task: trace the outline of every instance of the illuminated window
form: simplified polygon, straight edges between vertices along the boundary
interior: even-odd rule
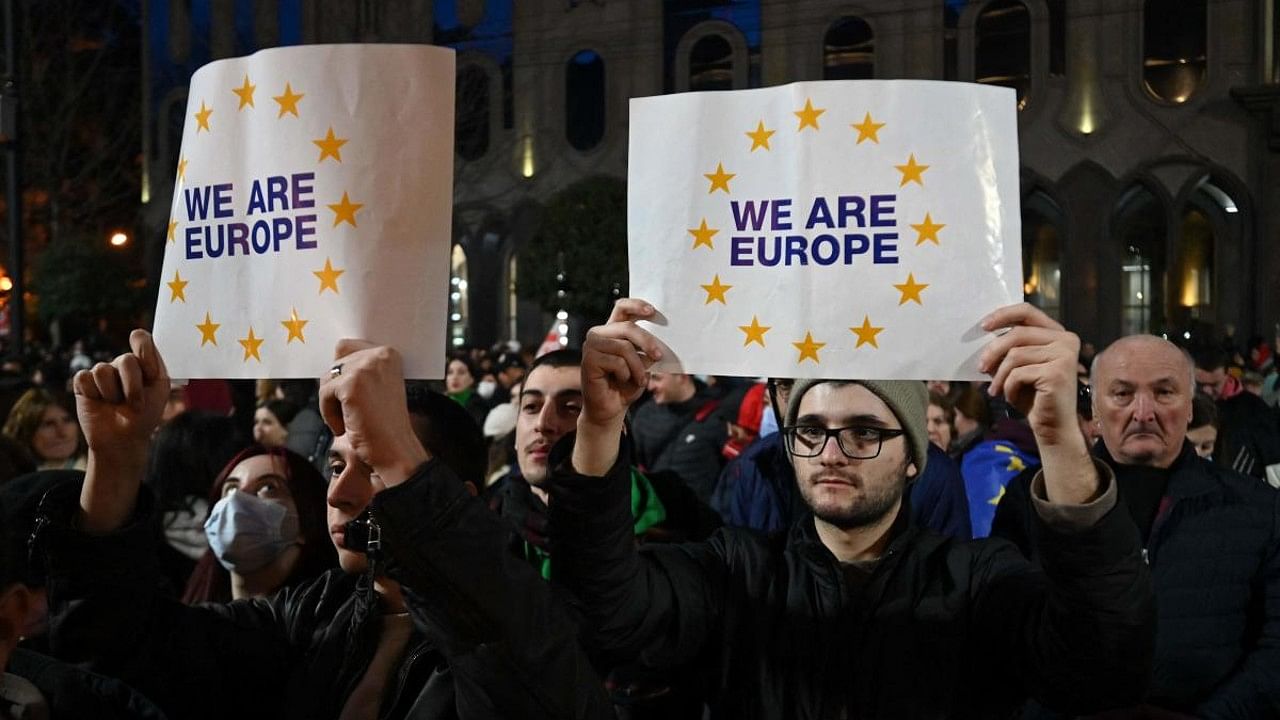
[[[978,16],[975,28],[975,79],[978,83],[998,85],[1016,89],[1018,109],[1025,107],[1030,86],[1031,47],[1030,19],[1026,5],[1018,0],[995,0],[987,5]]]
[[[565,102],[566,136],[571,146],[580,151],[591,150],[602,141],[605,129],[605,68],[603,58],[593,50],[583,50],[574,55],[566,66],[565,83]]]
[[[1024,293],[1026,300],[1056,319],[1061,319],[1061,287],[1060,228],[1062,221],[1062,211],[1047,195],[1035,190],[1022,205],[1022,238]]]
[[[872,30],[868,23],[857,17],[842,17],[828,28],[824,38],[824,58],[823,79],[869,79],[874,77],[874,38]]]
[[[467,267],[466,252],[460,244],[455,244],[452,251],[449,302],[449,336],[451,346],[458,347],[466,343],[469,314]]]
[[[1205,0],[1147,0],[1144,4],[1143,37],[1143,79],[1146,89],[1156,97],[1169,102],[1182,103],[1188,100],[1203,83],[1206,73],[1206,26],[1207,16]]]
[[[1115,226],[1116,234],[1112,241],[1121,244],[1121,333],[1125,335],[1158,331],[1164,329],[1165,319],[1164,311],[1165,247],[1167,232],[1163,207],[1156,196],[1144,187],[1138,186],[1125,193],[1119,204]]]

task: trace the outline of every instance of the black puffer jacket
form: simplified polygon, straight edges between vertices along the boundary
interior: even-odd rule
[[[682,403],[660,405],[651,400],[642,405],[634,412],[631,429],[637,466],[646,473],[672,472],[684,481],[694,492],[703,504],[710,505],[711,497],[725,461],[720,451],[727,438],[726,418],[719,399],[715,398],[703,384],[696,383],[697,391],[692,398]]]
[[[855,590],[842,567],[818,539],[812,516],[806,516],[786,535],[766,537],[741,529],[722,530],[705,543],[637,547],[630,537],[626,451],[605,479],[575,475],[563,462],[552,483],[551,524],[558,548],[552,575],[572,587],[587,608],[597,649],[645,658],[660,666],[699,657],[703,664],[714,718],[1003,718],[1029,694],[1070,710],[1086,710],[1141,697],[1149,668],[1154,631],[1150,582],[1129,516],[1111,509],[1092,527],[1073,530],[1037,523],[1037,544],[1051,561],[1043,573],[1022,557],[1010,542],[953,540],[898,522],[896,535],[868,579]],[[1099,502],[1115,502],[1111,489]]]
[[[370,663],[382,625],[370,579],[332,571],[302,587],[286,588],[269,598],[187,607],[155,592],[158,575],[152,535],[141,520],[110,536],[92,537],[73,531],[67,522],[78,506],[74,492],[45,498],[36,542],[48,566],[54,651],[70,661],[91,661],[93,670],[119,677],[150,696],[173,718],[335,718]],[[576,644],[577,626],[551,598],[548,586],[523,561],[508,552],[506,525],[466,492],[462,483],[443,464],[432,460],[405,483],[377,494],[370,507],[382,530],[386,575],[401,583],[416,632],[383,700],[384,718],[609,718],[613,715],[599,681]],[[139,516],[149,511],[146,493],[140,497]]]
[[[1155,588],[1158,629],[1153,677],[1146,703],[1208,719],[1260,720],[1280,717],[1280,493],[1259,480],[1240,475],[1197,457],[1190,444],[1185,444],[1169,478],[1167,489],[1145,547]],[[1034,558],[1040,556],[1027,541],[1026,527],[1030,519],[1026,477],[1011,481],[997,512],[993,533],[1015,542]],[[1101,442],[1094,452],[1121,476],[1131,471],[1111,458]]]

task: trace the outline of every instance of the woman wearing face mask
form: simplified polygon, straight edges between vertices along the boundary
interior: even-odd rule
[[[211,548],[199,560],[183,595],[184,603],[217,602],[268,595],[285,586],[316,577],[337,565],[336,551],[329,539],[326,525],[325,480],[305,458],[283,448],[269,449],[256,444],[238,454],[214,480],[209,497],[212,508],[204,529]]]

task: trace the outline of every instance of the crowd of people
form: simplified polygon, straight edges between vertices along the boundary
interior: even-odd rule
[[[343,340],[330,373],[316,381],[194,381],[174,387],[148,333],[135,330],[124,353],[75,351],[8,386],[0,463],[0,717],[562,718],[1180,718],[1280,718],[1280,418],[1275,341],[1236,348],[1230,337],[1185,348],[1158,336],[1130,336],[1097,351],[1031,305],[997,309],[986,329],[1004,329],[980,357],[987,382],[705,377],[650,370],[662,351],[640,324],[654,309],[628,298],[581,345],[534,355],[512,343],[450,354],[443,382],[404,381],[395,350]]]

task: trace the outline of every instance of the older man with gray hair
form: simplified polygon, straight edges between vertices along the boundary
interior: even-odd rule
[[[1139,528],[1144,556],[1151,568],[1157,600],[1158,628],[1153,681],[1145,702],[1147,712],[1156,709],[1206,718],[1280,718],[1280,493],[1259,481],[1199,458],[1187,436],[1195,385],[1195,363],[1186,352],[1160,337],[1141,335],[1121,338],[1095,357],[1092,370],[1093,404],[1102,437],[1093,454],[1115,473],[1120,501]],[[1035,560],[1041,557],[1029,541],[1028,524],[1033,520],[1026,477],[1012,483],[998,510],[993,535],[1010,538]],[[1032,710],[1028,716],[1055,717]]]

